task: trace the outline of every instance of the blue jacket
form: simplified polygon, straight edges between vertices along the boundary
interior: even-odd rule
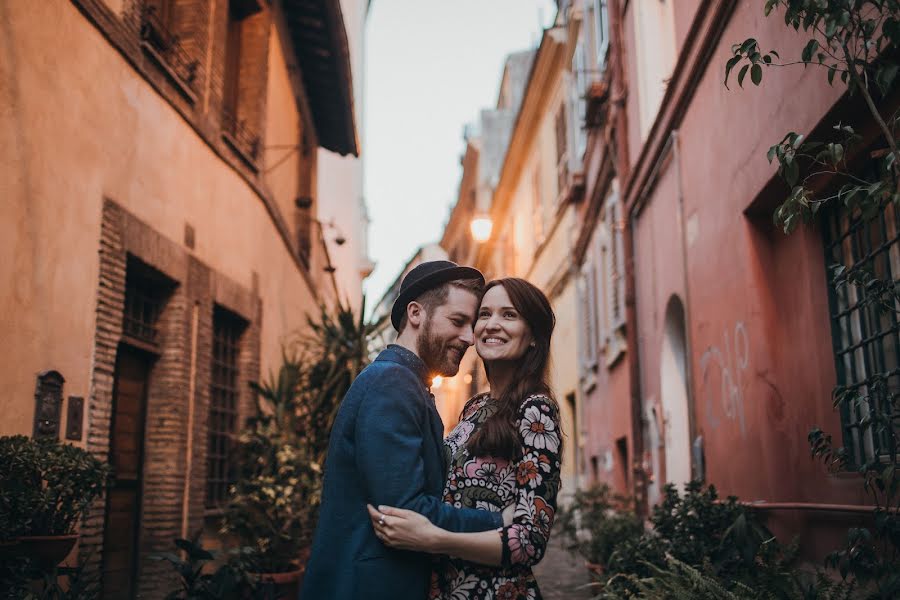
[[[400,346],[390,345],[357,378],[348,390],[336,417],[330,438],[319,521],[301,592],[301,600],[423,600],[427,595],[431,562],[428,555],[386,548],[375,536],[366,508],[366,503],[387,505],[409,509],[424,515],[441,528],[457,532],[483,531],[502,527],[502,516],[498,513],[469,509],[457,509],[442,502],[441,497],[447,470],[442,438],[443,425],[429,390],[425,365],[414,353]]]

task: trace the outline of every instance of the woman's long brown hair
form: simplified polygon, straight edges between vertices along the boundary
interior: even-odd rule
[[[516,278],[504,278],[490,281],[485,287],[485,292],[496,286],[502,286],[508,294],[513,306],[529,327],[533,338],[534,346],[528,348],[515,366],[511,383],[499,398],[495,398],[499,408],[477,428],[466,445],[471,456],[490,456],[516,460],[521,453],[522,443],[517,426],[518,415],[521,404],[531,395],[540,394],[549,397],[558,411],[549,383],[549,359],[552,333],[555,326],[555,316],[549,301],[541,290],[524,279]],[[490,365],[485,363],[486,373],[490,379]]]

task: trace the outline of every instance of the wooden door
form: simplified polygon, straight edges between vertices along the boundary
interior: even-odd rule
[[[114,472],[115,478],[108,492],[105,520],[103,552],[103,599],[130,599],[135,597],[138,566],[139,530],[141,503],[144,424],[150,361],[147,355],[122,344],[117,354],[111,427],[109,460]]]

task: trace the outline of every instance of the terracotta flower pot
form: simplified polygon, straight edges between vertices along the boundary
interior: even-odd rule
[[[301,568],[292,571],[277,573],[247,573],[251,578],[263,584],[268,584],[274,593],[274,597],[278,599],[287,599],[294,600],[299,596],[300,586],[305,568]]]
[[[19,555],[28,557],[37,567],[44,570],[53,568],[63,561],[73,548],[78,539],[78,534],[71,534],[67,535],[47,536],[24,536],[17,539],[15,550]]]

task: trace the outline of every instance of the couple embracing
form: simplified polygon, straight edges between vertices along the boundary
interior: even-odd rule
[[[540,599],[540,592],[530,568],[542,558],[550,536],[560,484],[561,436],[559,411],[548,384],[549,352],[555,318],[546,296],[532,284],[514,277],[485,282],[479,271],[447,261],[430,261],[415,267],[404,279],[390,318],[399,336],[356,379],[343,400],[331,432],[320,517],[301,597],[306,600]],[[490,389],[468,400],[453,431],[442,441],[443,425],[430,390],[432,376],[455,376],[464,353],[473,343],[484,364]]]

